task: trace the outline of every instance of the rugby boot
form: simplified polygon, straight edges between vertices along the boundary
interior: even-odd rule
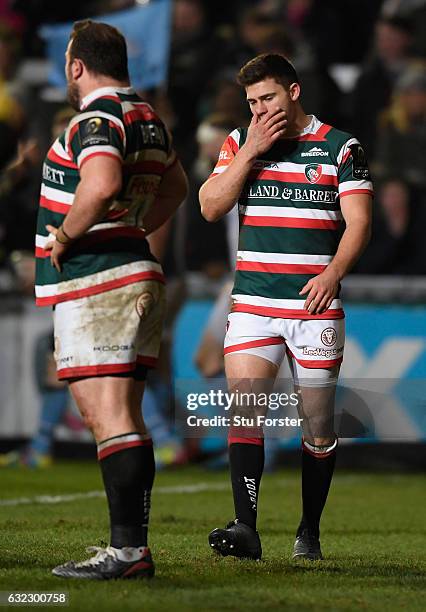
[[[139,547],[135,548],[125,547],[120,549],[109,546],[105,548],[91,546],[86,550],[96,554],[85,561],[79,562],[70,561],[53,569],[52,574],[58,577],[100,580],[142,578],[149,578],[153,577],[155,572],[154,565],[149,548],[147,547]]]
[[[322,560],[323,558],[321,550],[319,538],[312,534],[306,528],[297,533],[293,551],[292,558],[293,560],[306,559],[311,561]]]
[[[262,552],[261,544],[258,532],[236,519],[228,524],[224,529],[217,528],[210,533],[208,538],[210,546],[215,552],[223,556],[234,556],[240,558],[244,558],[256,560],[261,560]]]

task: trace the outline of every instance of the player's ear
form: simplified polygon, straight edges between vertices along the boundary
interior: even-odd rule
[[[300,87],[299,83],[292,83],[289,87],[289,94],[290,98],[293,102],[297,101],[300,95]]]
[[[80,59],[76,58],[72,61],[71,66],[71,74],[74,80],[75,80],[82,76],[84,69],[84,64]]]

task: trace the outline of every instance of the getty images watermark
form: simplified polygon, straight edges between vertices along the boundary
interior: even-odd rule
[[[282,409],[297,409],[299,402],[299,393],[293,392],[244,391],[236,389],[229,391],[219,388],[215,389],[211,388],[206,391],[188,392],[183,396],[186,411],[185,426],[190,429],[207,428],[211,429],[235,427],[240,428],[271,428],[275,427],[300,428],[304,419],[297,416],[281,415]],[[280,411],[280,415],[274,415],[275,411]]]
[[[234,426],[247,430],[247,437],[251,437],[251,429],[262,429],[265,437],[283,438],[290,440],[315,433],[317,427],[332,431],[341,438],[356,438],[368,440],[412,441],[426,439],[426,378],[413,378],[409,380],[385,378],[342,379],[330,386],[316,386],[313,379],[294,381],[290,378],[280,378],[275,381],[261,380],[234,380],[228,381],[224,378],[211,379],[175,379],[175,421],[177,429],[183,437],[195,438],[208,437],[226,437],[229,428]]]

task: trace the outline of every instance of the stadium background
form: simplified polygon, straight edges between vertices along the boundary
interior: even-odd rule
[[[219,347],[225,319],[211,315],[213,304],[232,273],[236,233],[234,217],[209,225],[200,215],[197,195],[199,186],[209,174],[224,136],[237,125],[248,125],[247,105],[233,78],[240,64],[264,50],[282,52],[291,58],[301,76],[304,108],[326,121],[356,134],[367,151],[376,189],[372,242],[353,273],[344,281],[348,338],[342,375],[349,386],[367,378],[380,394],[386,386],[386,409],[368,411],[374,427],[365,427],[356,441],[346,433],[344,444],[382,442],[383,453],[411,465],[422,460],[426,433],[422,383],[426,374],[425,302],[426,298],[426,243],[422,234],[426,219],[425,144],[426,87],[424,29],[426,3],[418,0],[326,1],[303,0],[215,3],[192,0],[137,2],[123,0],[76,2],[62,6],[52,2],[15,1],[0,4],[0,162],[3,168],[0,183],[0,364],[0,435],[2,451],[18,446],[37,431],[42,392],[53,381],[39,343],[50,328],[50,312],[34,307],[32,293],[33,241],[42,159],[53,135],[70,118],[64,91],[63,56],[72,20],[93,16],[118,25],[127,35],[132,80],[145,97],[153,103],[172,131],[176,147],[190,178],[190,195],[163,237],[161,257],[169,283],[170,314],[165,338],[161,372],[151,380],[147,411],[165,463],[207,460],[223,450],[223,443],[206,440],[188,445],[175,427],[174,414],[185,410],[173,400],[173,381],[221,375],[221,364],[206,363],[206,353]],[[61,442],[86,442],[91,439],[79,424],[72,402],[55,436]],[[83,452],[86,447],[58,444],[56,454]],[[295,438],[281,440],[281,448],[292,449],[299,445]],[[209,338],[203,346],[206,324]]]
[[[48,0],[0,0],[0,454],[22,448],[22,464],[30,438],[37,434],[43,401],[63,402],[66,411],[55,430],[54,463],[49,469],[30,469],[23,465],[0,469],[0,590],[57,590],[60,586],[49,576],[50,568],[68,557],[81,558],[85,546],[106,538],[107,520],[94,447],[64,389],[56,385],[50,350],[51,312],[33,306],[33,246],[42,159],[53,137],[71,117],[63,92],[62,55],[72,21],[90,16],[118,25],[127,35],[134,82],[171,128],[177,149],[190,178],[190,195],[163,237],[161,258],[168,278],[170,308],[159,374],[150,377],[144,408],[156,443],[159,471],[153,496],[152,539],[159,574],[154,586],[82,585],[70,586],[70,609],[83,610],[94,603],[104,610],[168,609],[294,609],[343,610],[424,609],[424,521],[420,515],[424,500],[426,341],[426,242],[423,235],[426,217],[425,146],[426,137],[425,0],[275,0],[215,2],[196,0],[75,0],[71,3]],[[225,134],[238,125],[248,125],[245,99],[233,79],[239,66],[258,52],[280,51],[292,59],[301,77],[305,110],[356,135],[367,151],[375,185],[373,241],[355,270],[344,282],[348,338],[342,377],[356,400],[349,403],[352,420],[342,439],[335,482],[324,518],[326,560],[321,567],[294,569],[288,560],[300,506],[298,435],[268,442],[268,472],[262,484],[260,527],[266,559],[255,567],[228,559],[214,563],[206,544],[207,531],[231,518],[231,496],[227,479],[225,441],[216,438],[184,439],[174,419],[183,409],[174,396],[174,382],[191,380],[195,386],[221,374],[220,348],[235,246],[235,217],[208,225],[199,214],[197,190],[210,172]],[[363,414],[356,412],[363,397]]]

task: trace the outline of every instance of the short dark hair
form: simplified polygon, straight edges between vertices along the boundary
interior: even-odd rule
[[[413,27],[411,21],[406,18],[401,16],[395,15],[396,16],[382,17],[378,20],[379,25],[380,24],[386,25],[394,29],[396,29],[408,35],[412,35],[413,31]]]
[[[119,81],[125,81],[129,79],[128,67],[127,48],[125,38],[116,28],[104,23],[94,22],[90,20],[83,20],[75,23],[70,37],[71,44],[70,49],[70,60],[79,59],[85,64],[88,71],[94,74],[107,76]]]
[[[265,53],[258,56],[246,63],[240,70],[237,76],[237,80],[238,84],[244,87],[254,84],[267,78],[272,78],[287,88],[293,83],[299,83],[299,79],[296,71],[292,64],[283,55],[277,54],[269,54]]]

